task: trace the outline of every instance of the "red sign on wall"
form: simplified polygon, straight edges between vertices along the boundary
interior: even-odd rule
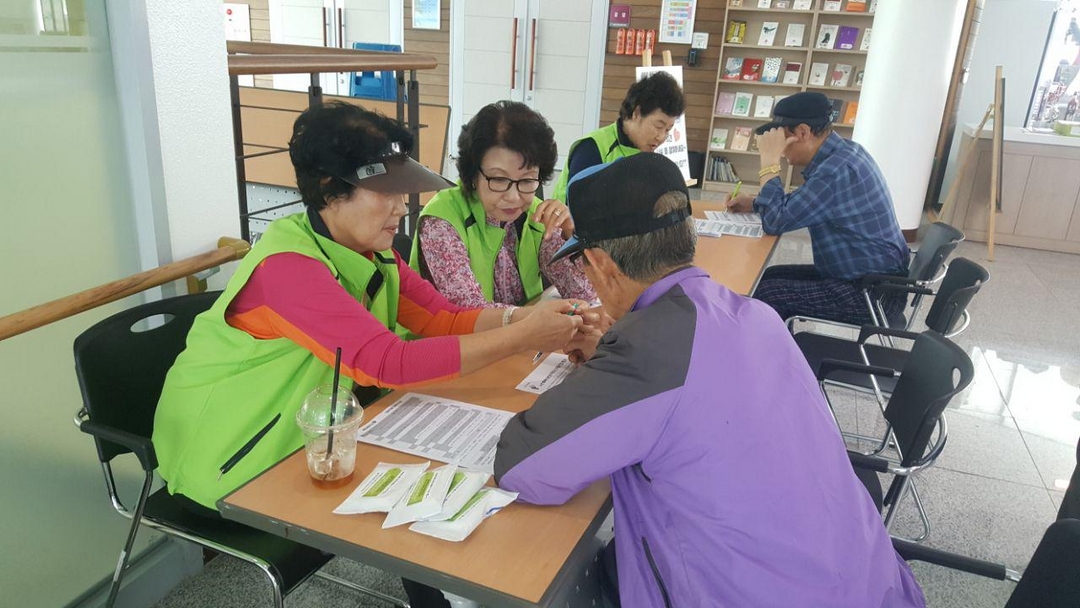
[[[611,4],[609,12],[609,27],[617,27],[622,28],[629,27],[631,18],[631,7],[627,4]]]

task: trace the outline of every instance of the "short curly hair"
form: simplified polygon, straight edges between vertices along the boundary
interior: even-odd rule
[[[341,178],[354,172],[357,168],[379,158],[391,142],[400,142],[406,154],[413,146],[413,135],[398,122],[378,113],[354,104],[342,102],[331,102],[309,107],[296,119],[289,145],[289,154],[296,173],[297,183],[304,205],[315,210],[322,209],[330,199],[350,197],[356,187]]]
[[[655,72],[630,86],[620,108],[619,115],[620,119],[630,119],[633,115],[635,109],[640,107],[640,115],[645,116],[658,109],[670,117],[677,117],[685,112],[685,99],[684,94],[674,77],[665,72]]]
[[[525,167],[538,167],[540,183],[546,182],[551,178],[558,156],[553,130],[541,115],[522,102],[502,100],[485,106],[464,126],[458,139],[458,156],[456,164],[463,191],[468,195],[473,194],[482,159],[490,148],[498,146],[504,147],[523,155]]]

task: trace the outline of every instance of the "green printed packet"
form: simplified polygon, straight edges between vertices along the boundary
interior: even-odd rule
[[[463,470],[459,469],[454,475],[449,490],[443,503],[441,511],[434,515],[422,519],[426,521],[444,521],[450,519],[462,509],[466,504],[487,482],[490,478],[490,474],[484,472]]]
[[[409,490],[428,468],[429,462],[417,464],[393,464],[380,462],[343,503],[333,510],[334,514],[356,514],[372,512],[388,512]]]
[[[456,465],[449,464],[422,473],[403,496],[398,501],[389,512],[382,526],[385,529],[406,523],[410,523],[438,513],[441,509],[457,469]]]
[[[491,516],[516,499],[519,494],[492,487],[484,487],[472,495],[458,511],[445,521],[419,521],[411,525],[409,529],[419,533],[454,542],[460,542],[469,536],[480,524],[484,519]]]

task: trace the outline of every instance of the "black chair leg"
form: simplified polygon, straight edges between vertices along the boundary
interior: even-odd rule
[[[146,502],[149,496],[154,479],[152,472],[147,472],[133,516],[131,525],[125,545],[119,557],[110,588],[109,595],[106,602],[106,608],[113,608],[116,599],[119,592],[120,586],[141,521]]]

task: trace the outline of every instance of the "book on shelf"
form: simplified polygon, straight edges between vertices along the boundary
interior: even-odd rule
[[[861,87],[863,83],[864,71],[861,70],[856,73],[854,80],[854,86]]]
[[[876,8],[877,6],[878,0],[869,0],[868,12],[872,14],[876,12]]]
[[[746,29],[747,25],[746,21],[737,20],[733,20],[729,22],[727,31],[726,42],[730,44],[743,44],[745,39]]]
[[[834,24],[821,24],[819,30],[815,47],[819,49],[833,49],[839,28],[839,26]]]
[[[717,97],[715,109],[715,114],[720,115],[731,115],[734,106],[735,98],[735,94],[730,92],[720,92]]]
[[[790,8],[790,0],[776,0],[774,8],[780,10],[786,10]]]
[[[863,31],[863,35],[859,50],[864,51],[870,51],[870,46],[871,32],[872,28],[867,28]]]
[[[843,114],[842,123],[848,125],[855,125],[856,117],[859,103],[855,101],[848,102]]]
[[[750,127],[739,126],[734,128],[730,148],[731,150],[740,151],[747,151],[749,146],[750,138],[752,132]]]
[[[731,113],[732,116],[741,117],[749,117],[753,96],[751,93],[743,92],[736,92],[734,98],[733,107]]]
[[[859,28],[848,26],[841,26],[837,34],[835,49],[848,50],[854,50],[859,34]]]
[[[822,10],[828,12],[840,12],[841,10],[842,0],[824,0]]]
[[[757,8],[763,9],[767,9],[771,8],[772,0],[758,0],[757,4]]]
[[[744,59],[740,57],[728,57],[725,61],[722,79],[729,80],[739,80],[741,77]]]
[[[743,0],[729,0],[729,7],[738,8],[743,6]]]
[[[738,177],[734,168],[726,158],[721,156],[713,156],[710,160],[710,164],[707,179],[710,181],[716,181],[732,183],[738,181]]]
[[[829,63],[813,63],[809,74],[808,85],[815,86],[823,86],[829,71]]]
[[[745,81],[758,81],[760,80],[763,63],[763,59],[752,58],[748,58],[743,61],[741,75],[741,79]]]
[[[761,82],[775,83],[778,82],[780,73],[783,63],[782,57],[766,57],[763,64],[761,76]]]
[[[748,151],[753,152],[759,152],[758,140],[758,136],[752,132],[750,138],[748,149]]]
[[[854,12],[865,13],[867,8],[867,4],[866,0],[848,0],[847,5],[845,10],[849,12]]]
[[[794,0],[793,10],[811,10],[812,8],[813,0]]]
[[[842,99],[836,98],[828,98],[831,104],[830,121],[834,123],[839,121],[843,112],[844,102]]]
[[[714,128],[710,139],[709,148],[715,151],[727,149],[728,129],[724,128]]]
[[[838,63],[833,67],[829,85],[835,87],[847,87],[849,82],[853,67],[847,64]]]
[[[803,65],[801,62],[787,62],[784,68],[783,84],[800,84],[801,72]]]
[[[757,44],[760,46],[773,46],[779,23],[774,21],[767,21],[762,24],[762,27]]]
[[[753,118],[767,118],[771,117],[774,100],[772,96],[762,95],[758,95],[755,104]]]
[[[786,29],[785,42],[785,47],[802,47],[804,38],[805,28],[805,24],[799,23],[789,23]]]

